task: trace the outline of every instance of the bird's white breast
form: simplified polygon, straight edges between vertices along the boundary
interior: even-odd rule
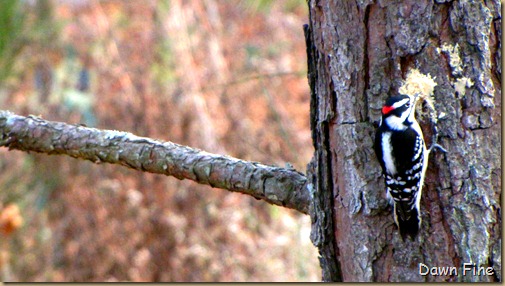
[[[392,175],[395,175],[397,172],[393,156],[392,155],[392,150],[391,137],[392,133],[390,132],[385,132],[382,138],[382,145],[383,161],[384,161],[387,172]]]

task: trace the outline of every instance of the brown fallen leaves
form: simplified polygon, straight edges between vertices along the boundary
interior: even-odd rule
[[[0,232],[6,236],[10,234],[21,227],[23,223],[23,219],[20,213],[19,207],[15,204],[9,204],[1,210],[0,215]]]

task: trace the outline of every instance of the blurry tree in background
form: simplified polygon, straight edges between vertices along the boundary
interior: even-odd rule
[[[41,114],[46,119],[85,124],[94,127],[128,131],[139,135],[170,141],[244,159],[283,166],[288,162],[303,171],[312,154],[308,117],[309,111],[309,92],[306,80],[306,57],[302,26],[307,20],[306,1],[196,1],[42,0],[24,1],[2,0],[0,4],[0,107],[21,114]],[[259,202],[249,197],[158,175],[147,174],[108,165],[98,166],[68,158],[10,152],[0,148],[0,200],[3,209],[10,204],[19,208],[19,213],[11,210],[8,214],[18,222],[21,215],[24,224],[16,231],[1,234],[0,264],[3,281],[320,281],[320,271],[316,250],[309,241],[310,222],[308,216]]]
[[[0,81],[2,81],[11,73],[14,60],[21,50],[22,42],[19,36],[23,34],[23,23],[25,22],[25,18],[19,8],[19,2],[15,0],[7,0],[0,3]]]

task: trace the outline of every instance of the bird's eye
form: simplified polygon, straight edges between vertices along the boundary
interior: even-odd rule
[[[410,102],[407,102],[405,105],[407,108],[410,107]]]

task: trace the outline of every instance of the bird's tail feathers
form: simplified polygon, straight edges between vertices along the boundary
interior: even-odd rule
[[[414,241],[419,231],[420,226],[420,222],[419,213],[415,206],[411,209],[407,203],[401,202],[397,202],[395,205],[395,220],[398,226],[401,237],[404,242],[407,235]]]

